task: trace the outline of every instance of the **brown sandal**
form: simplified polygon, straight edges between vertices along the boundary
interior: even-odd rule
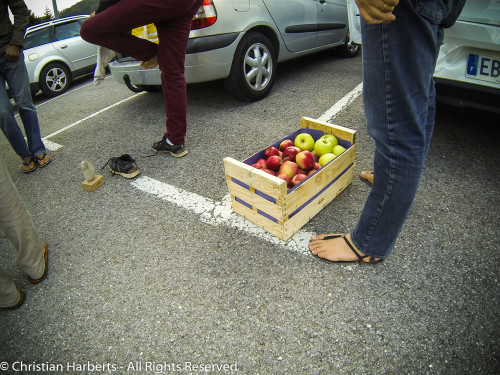
[[[51,161],[51,159],[45,152],[34,155],[34,158],[36,162],[38,167],[43,168],[48,165]]]
[[[25,159],[24,158],[22,169],[24,173],[29,173],[34,171],[37,167],[37,165],[34,158],[33,157],[29,157]]]

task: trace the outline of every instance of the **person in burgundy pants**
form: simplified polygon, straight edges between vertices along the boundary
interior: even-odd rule
[[[153,150],[161,152],[167,152],[177,157],[185,156],[188,152],[184,146],[187,124],[186,116],[187,108],[187,98],[184,71],[185,56],[190,29],[191,20],[202,4],[204,0],[112,0],[110,1],[101,1],[95,15],[82,24],[81,37],[89,43],[99,45],[141,61],[141,65],[146,69],[152,68],[158,65],[161,72],[162,87],[165,97],[167,119],[166,124],[167,131],[160,141],[153,144]],[[157,28],[159,44],[133,36],[130,32],[133,29],[153,22]]]

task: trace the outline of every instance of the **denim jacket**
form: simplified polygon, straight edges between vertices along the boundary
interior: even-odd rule
[[[423,16],[432,22],[445,28],[449,28],[455,23],[463,8],[466,0],[409,0],[415,2],[415,9]]]

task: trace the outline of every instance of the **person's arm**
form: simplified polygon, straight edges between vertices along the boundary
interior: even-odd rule
[[[29,11],[26,5],[23,0],[6,0],[7,4],[14,18],[14,22],[12,26],[12,34],[11,39],[6,49],[4,57],[5,61],[17,61],[20,54],[20,50],[24,44],[24,38],[25,32],[29,22]]]
[[[361,15],[365,21],[369,24],[379,24],[383,23],[386,24],[391,22],[395,20],[394,14],[392,13],[399,2],[399,0],[355,0],[358,6]]]

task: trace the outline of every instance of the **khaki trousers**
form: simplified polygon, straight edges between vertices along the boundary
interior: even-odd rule
[[[32,278],[36,279],[42,276],[45,267],[42,243],[31,219],[21,199],[8,171],[0,159],[0,228],[4,231],[6,236],[13,245],[16,251],[16,263],[19,269]],[[19,292],[14,283],[12,277],[0,266],[0,307],[9,307],[15,305],[19,299]]]

